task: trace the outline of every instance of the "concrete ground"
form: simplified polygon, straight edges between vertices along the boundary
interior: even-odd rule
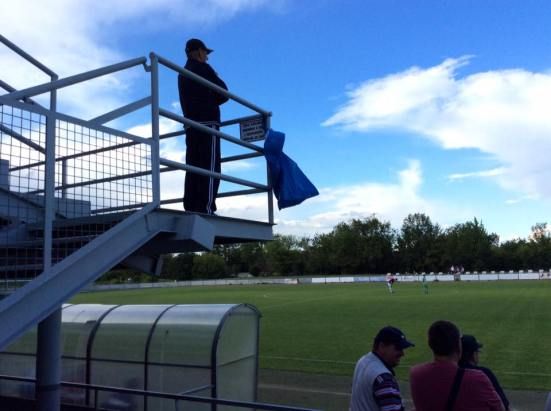
[[[267,370],[261,369],[259,375],[259,385],[258,389],[259,401],[263,402],[328,411],[348,411],[351,385],[351,377],[314,375],[294,372]],[[548,393],[544,392],[505,390],[511,404],[511,411],[543,411]],[[407,411],[413,409],[407,382],[400,382],[401,389]]]

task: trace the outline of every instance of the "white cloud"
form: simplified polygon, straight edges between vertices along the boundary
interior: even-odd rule
[[[260,221],[268,221],[268,213],[267,194],[256,194],[252,195],[220,198],[216,200],[218,209],[217,214],[230,217],[243,218]]]
[[[472,210],[436,200],[423,198],[420,193],[423,182],[421,163],[417,160],[410,160],[408,166],[396,173],[396,182],[388,184],[369,182],[354,185],[322,188],[319,196],[306,200],[303,204],[282,210],[277,210],[277,201],[274,197],[274,214],[275,220],[274,233],[313,237],[315,234],[329,232],[340,222],[355,218],[360,219],[374,215],[384,221],[389,221],[393,227],[399,228],[407,214],[419,212],[429,215],[433,221],[446,226],[467,220],[475,214]],[[267,197],[263,194],[256,195],[224,198],[217,199],[218,215],[242,218],[245,214],[247,219],[267,221]]]
[[[230,19],[239,13],[265,7],[276,9],[284,4],[287,0],[142,0],[138,1],[118,0],[105,1],[85,0],[20,0],[0,2],[0,15],[2,19],[2,34],[62,77],[79,73],[139,56],[128,56],[113,47],[116,32],[124,27],[134,27],[139,31],[168,30],[175,25],[188,25],[192,28],[213,24]],[[63,111],[86,119],[97,116],[129,102],[126,98],[129,86],[135,76],[143,72],[143,68],[137,68],[133,71],[101,78],[85,85],[70,87],[61,91],[59,97],[59,108]],[[49,81],[49,77],[23,61],[4,46],[0,44],[0,59],[2,63],[0,78],[17,89],[21,89]]]
[[[323,126],[337,126],[346,129],[366,132],[383,128],[401,128],[423,135],[446,149],[476,149],[488,154],[499,163],[498,171],[478,173],[478,177],[493,178],[501,187],[526,196],[551,198],[551,187],[548,183],[551,178],[551,164],[547,156],[551,149],[551,117],[548,112],[551,101],[551,73],[534,73],[522,69],[498,70],[473,74],[460,79],[457,74],[458,69],[469,62],[467,56],[459,59],[449,59],[437,66],[426,69],[414,68],[382,78],[366,82],[348,93],[349,101],[331,117],[324,122]],[[462,177],[475,177],[475,174],[466,174]]]
[[[393,227],[398,228],[402,225],[403,220],[408,214],[420,212],[429,215],[433,221],[447,226],[469,218],[473,215],[472,210],[461,208],[454,204],[449,204],[436,200],[424,198],[420,193],[423,182],[421,163],[417,160],[410,160],[408,167],[397,172],[397,179],[396,183],[384,184],[373,182],[367,182],[355,185],[334,187],[326,187],[320,190],[320,196],[308,200],[308,210],[322,210],[305,216],[300,216],[301,206],[280,211],[274,231],[279,233],[311,236],[316,233],[322,233],[331,231],[337,223],[355,218],[360,219],[374,215],[383,221],[389,221]]]
[[[259,168],[259,165],[252,162],[244,160],[230,162],[226,163],[222,163],[222,173],[230,173],[239,172],[250,171],[254,169]]]
[[[538,199],[534,196],[523,196],[521,197],[509,199],[505,201],[505,204],[509,205],[513,205],[518,204],[522,202],[529,201],[537,200]]]
[[[453,181],[462,180],[470,178],[481,178],[501,176],[506,171],[502,168],[496,168],[494,169],[481,171],[464,173],[455,173],[448,176],[448,180]]]

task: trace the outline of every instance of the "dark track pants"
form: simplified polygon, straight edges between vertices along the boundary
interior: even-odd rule
[[[186,164],[202,168],[209,171],[220,173],[221,169],[220,158],[221,160],[220,141],[220,137],[204,133],[189,127],[186,131]],[[200,175],[187,170],[185,178],[184,205],[185,210],[195,212],[211,214],[217,210],[215,201],[218,191],[220,180],[216,178]],[[218,130],[218,125],[214,124],[204,124],[210,127]]]

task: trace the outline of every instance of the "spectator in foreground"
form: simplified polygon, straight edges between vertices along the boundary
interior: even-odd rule
[[[509,410],[509,402],[495,375],[489,368],[478,366],[479,360],[479,351],[482,346],[473,335],[464,335],[461,337],[462,349],[462,354],[458,365],[463,368],[474,369],[480,370],[488,377],[497,393],[500,397],[506,410]]]
[[[353,378],[350,411],[400,411],[404,409],[398,383],[397,383],[393,369],[397,366],[404,355],[404,349],[414,346],[397,327],[388,326],[381,329],[374,339],[372,351],[361,357],[356,365]]]
[[[544,409],[544,411],[551,411],[551,392],[549,392]]]
[[[434,357],[433,361],[415,366],[410,370],[410,381],[411,393],[416,411],[504,411],[505,409],[501,400],[488,378],[482,371],[471,369],[463,369],[458,366],[458,362],[461,356],[461,346],[460,331],[456,325],[448,321],[437,321],[430,326],[428,333],[428,342]]]

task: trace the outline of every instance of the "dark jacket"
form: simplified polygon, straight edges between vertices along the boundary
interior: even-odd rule
[[[460,362],[460,366],[464,368],[470,369],[474,369],[482,371],[488,377],[492,384],[495,390],[501,399],[503,403],[506,410],[509,410],[509,402],[502,388],[499,383],[497,378],[493,372],[488,368],[480,366],[474,366],[464,362]]]
[[[219,106],[227,101],[228,98],[215,91],[200,84],[199,83],[180,74],[178,77],[178,85],[180,101],[184,116],[195,121],[206,122],[220,122],[220,111]],[[226,84],[218,76],[209,64],[190,59],[186,62],[185,68],[213,83],[227,90]]]

